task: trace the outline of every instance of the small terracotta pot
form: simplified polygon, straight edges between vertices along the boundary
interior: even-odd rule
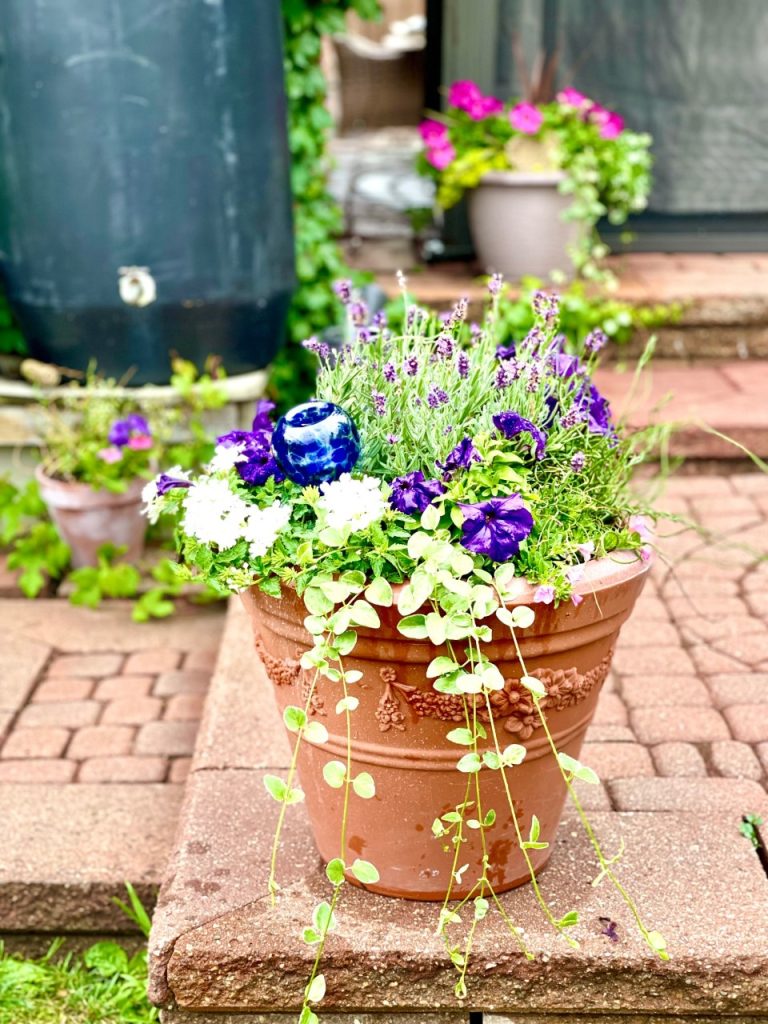
[[[530,172],[496,171],[485,175],[478,186],[469,193],[469,219],[474,244],[478,258],[488,272],[499,272],[508,280],[516,280],[526,275],[547,278],[555,270],[567,273],[574,271],[569,249],[577,244],[584,229],[578,222],[563,220],[563,214],[572,204],[572,197],[558,192],[558,186],[565,176],[560,172]]]
[[[104,489],[97,490],[86,484],[65,481],[50,477],[38,465],[36,475],[42,497],[61,536],[71,549],[74,568],[97,565],[98,549],[107,543],[128,548],[122,558],[128,562],[136,562],[143,552],[147,521],[141,514],[142,501],[141,494],[145,481],[139,477],[131,481],[124,492],[116,494]]]
[[[455,768],[465,749],[446,740],[447,732],[466,723],[461,697],[437,693],[425,675],[426,665],[441,652],[427,641],[410,641],[397,632],[397,609],[379,609],[381,629],[358,629],[358,643],[344,665],[363,672],[363,679],[351,689],[361,702],[352,715],[352,776],[366,770],[374,776],[377,795],[372,799],[350,798],[346,851],[338,849],[342,791],[330,788],[321,777],[324,764],[333,759],[346,761],[345,718],[334,711],[341,694],[340,684],[319,678],[310,712],[325,724],[331,737],[324,745],[301,744],[298,769],[319,853],[326,860],[342,856],[348,865],[357,857],[373,862],[381,875],[379,883],[367,887],[376,892],[418,900],[442,900],[450,880],[453,846],[432,835],[432,822],[464,801],[467,778]],[[625,553],[620,560],[603,559],[588,564],[576,591],[584,597],[581,605],[537,606],[533,627],[517,632],[526,668],[546,685],[546,718],[559,750],[577,758],[610,665],[620,626],[627,619],[642,588],[649,565]],[[525,761],[507,771],[520,828],[527,839],[533,814],[538,817],[547,850],[530,851],[535,868],[541,869],[549,858],[567,791],[529,695],[520,682],[521,670],[509,632],[494,618],[488,621],[494,638],[484,649],[505,678],[505,689],[492,693],[493,716],[501,747],[517,742],[527,747]],[[300,668],[298,658],[311,644],[302,622],[307,612],[295,592],[285,589],[282,599],[270,598],[254,587],[242,596],[252,619],[257,650],[274,685],[278,706],[305,705],[312,676]],[[518,844],[500,772],[484,768],[479,774],[483,815],[492,807],[498,817],[486,833],[492,883],[499,893],[525,883],[530,877]],[[462,898],[478,877],[483,854],[479,832],[467,830],[458,865],[470,864],[453,893]],[[510,605],[532,604],[533,589],[521,580]],[[493,746],[486,706],[478,696],[478,715],[489,735],[482,748]],[[474,779],[469,798],[475,800]]]

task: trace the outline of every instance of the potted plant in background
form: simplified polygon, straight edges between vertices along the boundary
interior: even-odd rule
[[[509,102],[485,95],[473,81],[458,81],[450,87],[446,112],[432,115],[419,126],[424,148],[418,157],[419,170],[437,182],[437,203],[443,210],[451,207],[469,190],[469,219],[476,252],[485,269],[516,279],[525,274],[547,278],[555,271],[565,271],[571,266],[586,276],[596,276],[599,260],[608,252],[597,236],[596,225],[603,216],[616,225],[646,206],[650,185],[650,135],[626,130],[622,116],[601,106],[573,88],[563,89],[552,103]]]
[[[111,382],[100,382],[90,376],[85,386],[74,385],[46,405],[42,427],[41,462],[35,470],[41,496],[61,537],[71,549],[74,568],[97,565],[99,549],[106,544],[125,549],[122,558],[134,563],[143,552],[146,521],[141,514],[142,490],[157,468],[158,443],[146,415],[135,400],[120,394]]]
[[[325,991],[319,957],[346,880],[392,896],[441,901],[438,926],[458,975],[457,995],[466,995],[466,972],[476,924],[494,909],[506,915],[498,894],[530,880],[544,913],[566,942],[575,945],[576,912],[554,913],[538,886],[537,874],[549,857],[566,794],[574,801],[604,876],[620,890],[652,951],[666,959],[664,939],[649,928],[618,878],[617,858],[604,853],[578,799],[576,784],[598,781],[578,755],[619,633],[645,581],[653,542],[644,508],[627,486],[654,433],[632,434],[617,422],[591,379],[605,336],[594,331],[572,352],[558,331],[558,300],[539,292],[534,297],[536,324],[516,348],[496,346],[500,279],[492,278],[489,309],[481,327],[465,325],[466,303],[460,302],[444,323],[412,305],[402,333],[390,333],[380,314],[372,323],[345,283],[339,290],[355,328],[355,341],[336,351],[313,339],[306,344],[320,359],[316,399],[292,409],[274,427],[267,416],[258,416],[252,431],[220,436],[213,463],[196,479],[162,477],[148,494],[150,516],[166,511],[178,516],[177,538],[188,573],[227,591],[239,591],[252,617],[256,644],[296,744],[287,777],[265,776],[266,788],[281,805],[269,880],[273,900],[279,897],[276,865],[287,806],[305,800],[331,889],[303,933],[319,952],[305,995],[302,1022],[316,1019],[311,1006]],[[530,956],[525,940],[506,917],[512,939]]]

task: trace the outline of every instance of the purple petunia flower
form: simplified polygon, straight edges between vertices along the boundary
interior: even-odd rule
[[[274,428],[271,415],[275,408],[275,403],[266,399],[260,399],[257,403],[254,419],[252,425],[252,431],[257,431],[261,430],[271,432]]]
[[[551,355],[550,360],[554,373],[561,378],[568,378],[574,375],[581,370],[581,365],[578,357],[559,352]]]
[[[536,603],[551,604],[554,602],[555,594],[555,588],[551,585],[546,585],[542,584],[534,591],[533,601]]]
[[[433,500],[445,492],[445,486],[437,479],[425,479],[423,472],[418,470],[394,479],[391,484],[390,504],[395,509],[406,514],[414,514],[423,512]]]
[[[278,483],[284,479],[284,474],[276,462],[271,444],[271,430],[242,431],[235,430],[217,438],[217,444],[226,447],[236,445],[240,446],[245,459],[236,463],[237,472],[244,481],[255,486],[261,486],[272,476]]]
[[[535,445],[535,456],[538,461],[544,457],[547,439],[547,433],[535,426],[532,422],[513,411],[504,411],[493,416],[493,424],[505,438],[511,439],[521,433],[528,433]]]
[[[120,447],[126,447],[133,436],[151,437],[151,431],[147,420],[139,414],[129,414],[126,418],[114,421],[108,433],[108,439],[110,444]]]
[[[175,488],[188,488],[192,486],[191,481],[180,478],[175,478],[163,473],[156,478],[155,483],[158,496],[163,496],[171,490]]]
[[[449,479],[454,472],[460,469],[468,469],[475,462],[482,462],[481,458],[470,437],[466,436],[448,453],[444,463],[436,462],[436,467],[442,471],[444,479]]]
[[[516,356],[516,347],[514,343],[507,345],[497,345],[495,354],[497,359],[502,360],[507,360]]]
[[[484,555],[497,562],[506,562],[519,552],[521,542],[530,534],[534,524],[533,518],[519,494],[513,493],[507,497],[490,499],[476,504],[457,503],[464,515],[461,543],[467,550]]]

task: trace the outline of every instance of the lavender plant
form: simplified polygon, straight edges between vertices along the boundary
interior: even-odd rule
[[[148,515],[176,514],[178,544],[188,574],[227,592],[255,585],[276,598],[289,586],[302,595],[313,645],[300,659],[309,680],[304,705],[287,707],[283,720],[296,739],[287,776],[266,776],[265,785],[280,807],[270,866],[269,892],[279,899],[278,865],[282,827],[289,807],[304,798],[295,776],[301,743],[326,744],[329,730],[309,715],[319,677],[327,678],[340,688],[336,709],[347,737],[347,758],[328,760],[322,773],[327,785],[343,792],[338,855],[326,866],[331,896],[316,906],[302,936],[317,951],[303,1000],[300,1024],[314,1024],[326,983],[320,968],[326,937],[333,928],[347,876],[370,886],[380,879],[377,866],[360,858],[346,864],[349,802],[376,796],[376,779],[368,772],[353,773],[352,742],[360,672],[346,667],[360,628],[379,628],[378,607],[397,606],[401,634],[430,642],[437,651],[426,672],[436,691],[460,698],[466,720],[445,737],[457,747],[456,770],[466,777],[466,797],[456,808],[435,819],[432,833],[454,850],[451,880],[437,924],[457,973],[456,994],[463,999],[476,928],[490,911],[499,912],[525,956],[533,957],[493,888],[490,853],[461,903],[451,904],[455,884],[467,885],[459,858],[467,828],[484,835],[501,813],[511,819],[543,914],[571,947],[577,912],[556,915],[539,888],[530,852],[545,847],[535,815],[525,833],[512,796],[514,771],[527,754],[522,744],[504,744],[494,719],[492,697],[505,683],[487,652],[493,617],[510,631],[536,715],[595,854],[600,873],[623,897],[644,939],[658,956],[667,959],[664,937],[647,926],[616,872],[621,853],[606,854],[583,809],[573,782],[596,783],[592,769],[557,749],[544,709],[545,686],[527,670],[516,634],[535,620],[535,604],[583,601],[582,573],[588,560],[613,554],[618,560],[650,559],[653,540],[647,514],[628,489],[632,471],[656,439],[653,432],[631,433],[618,421],[592,378],[606,336],[595,330],[569,352],[558,328],[558,299],[540,292],[534,296],[535,326],[513,344],[497,344],[500,279],[490,280],[488,310],[479,328],[467,324],[464,300],[443,320],[409,305],[403,332],[391,333],[381,315],[371,319],[345,281],[337,288],[349,316],[352,341],[336,351],[311,338],[305,345],[318,356],[317,403],[299,409],[299,419],[322,405],[347,418],[347,432],[336,437],[334,457],[346,460],[316,485],[287,445],[286,416],[273,428],[269,403],[260,403],[252,429],[220,436],[213,459],[201,476],[163,475],[147,488]],[[486,772],[500,772],[507,806],[488,807],[480,780]],[[520,577],[534,584],[532,607],[507,606]]]

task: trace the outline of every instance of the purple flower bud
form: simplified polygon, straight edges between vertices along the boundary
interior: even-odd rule
[[[392,382],[397,378],[397,372],[396,368],[392,362],[387,362],[384,366],[382,371],[385,381]]]
[[[393,445],[399,442],[400,438],[396,435],[391,433],[386,435],[386,440],[388,444]]]
[[[372,399],[376,413],[380,416],[384,415],[386,408],[386,396],[379,392],[372,392]]]
[[[494,379],[494,387],[497,389],[502,390],[510,386],[511,382],[511,378],[505,366],[502,365],[497,368]]]
[[[333,283],[333,290],[342,303],[346,305],[351,301],[352,291],[352,282],[348,279],[341,279]]]
[[[403,366],[405,374],[408,376],[415,376],[418,372],[419,365],[417,357],[414,355],[410,355],[405,358]]]
[[[436,352],[441,359],[449,359],[453,353],[454,345],[452,337],[443,331],[438,337],[436,343]]]
[[[361,328],[357,331],[356,338],[357,344],[367,345],[371,344],[374,339],[374,336],[370,330],[366,328]]]
[[[559,299],[557,295],[551,294],[547,294],[541,291],[535,291],[532,300],[532,304],[535,315],[544,320],[548,326],[555,324],[559,315]]]
[[[493,273],[489,279],[487,287],[490,295],[495,297],[495,296],[499,295],[502,287],[503,281],[502,275],[498,273]]]
[[[580,452],[575,453],[571,460],[570,466],[573,473],[578,474],[584,469],[586,462],[586,456],[581,450]]]
[[[538,362],[532,362],[529,366],[527,374],[526,391],[530,393],[534,393],[538,391],[540,380],[540,368]]]
[[[470,361],[468,356],[465,351],[460,351],[457,360],[457,371],[460,378],[465,379],[468,377],[470,368]]]
[[[449,401],[449,397],[447,393],[436,385],[432,385],[429,390],[427,397],[427,402],[430,408],[436,408],[441,405],[445,404]]]
[[[317,338],[313,337],[302,342],[302,347],[309,351],[314,352],[322,360],[327,359],[330,354],[330,348],[328,344],[324,342],[320,342]]]
[[[364,327],[368,321],[369,312],[366,304],[360,301],[355,301],[349,305],[348,311],[350,319],[353,325],[357,327]]]
[[[481,338],[483,333],[482,328],[478,324],[474,322],[470,324],[470,329],[471,343],[473,347],[478,344]]]
[[[387,318],[386,314],[382,309],[373,315],[370,325],[380,330],[387,326]]]
[[[587,352],[596,353],[602,349],[608,341],[607,335],[600,329],[596,328],[587,335],[584,340],[584,347]]]
[[[163,496],[168,493],[171,489],[178,488],[188,488],[192,486],[191,481],[179,478],[174,478],[166,474],[162,474],[157,477],[155,482],[158,496]]]
[[[560,420],[560,426],[564,429],[569,429],[573,427],[584,419],[584,412],[581,405],[574,403]]]

